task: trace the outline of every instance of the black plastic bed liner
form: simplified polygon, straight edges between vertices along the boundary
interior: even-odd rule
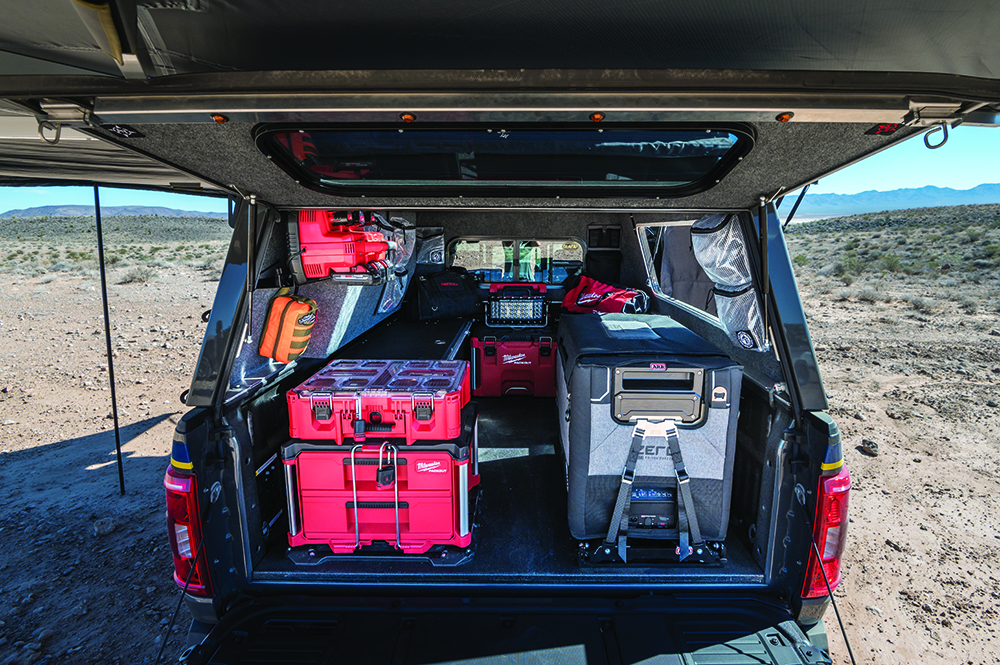
[[[808,665],[831,662],[825,654],[810,643],[784,607],[764,598],[694,595],[681,597],[645,597],[630,599],[513,599],[467,598],[445,599],[398,598],[328,599],[281,596],[249,601],[226,614],[203,643],[193,649],[185,663],[218,665],[295,663],[319,665],[346,663],[417,665],[441,664],[552,663],[603,665],[719,663],[730,665]]]
[[[253,571],[253,582],[267,586],[291,584],[330,584],[359,589],[386,587],[434,587],[437,592],[451,586],[456,590],[526,587],[578,587],[582,585],[621,588],[648,588],[652,585],[706,589],[760,588],[765,582],[762,571],[740,540],[731,536],[727,541],[727,561],[719,567],[694,564],[663,566],[622,565],[580,566],[578,542],[570,535],[567,522],[565,470],[560,451],[555,400],[525,397],[481,398],[479,427],[481,487],[471,558],[461,550],[448,553],[454,558],[468,558],[461,566],[433,565],[425,558],[381,560],[347,555],[325,557],[319,548],[312,557],[313,565],[297,565],[293,560],[311,560],[297,549],[291,558],[281,530],[274,534],[269,550]]]

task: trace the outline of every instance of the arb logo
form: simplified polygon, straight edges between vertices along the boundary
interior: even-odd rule
[[[650,371],[666,371],[667,367],[665,363],[650,363]]]

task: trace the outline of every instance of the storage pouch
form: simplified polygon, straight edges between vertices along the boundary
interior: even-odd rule
[[[733,343],[742,348],[758,351],[770,350],[763,324],[757,294],[752,285],[746,285],[743,287],[732,291],[717,287],[713,291],[719,318]]]
[[[409,302],[409,317],[413,320],[425,320],[455,318],[478,315],[481,309],[479,293],[476,279],[463,269],[453,268],[446,271],[420,276],[412,282],[413,287]]]
[[[728,214],[710,214],[696,221],[691,228],[691,244],[697,260],[711,281],[715,282],[718,286],[732,290],[752,283],[752,278],[745,241],[736,215]]]
[[[290,363],[304,352],[308,344],[316,317],[317,305],[315,301],[303,296],[289,294],[287,289],[282,289],[270,300],[258,349],[261,356],[268,357],[282,363]]]

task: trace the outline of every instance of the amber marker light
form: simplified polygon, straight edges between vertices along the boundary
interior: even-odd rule
[[[226,116],[221,114],[214,114],[210,117],[218,124],[223,124],[227,123],[230,119]]]
[[[416,116],[411,113],[401,113],[400,118],[406,123],[411,123],[416,120]]]
[[[780,114],[776,116],[775,120],[781,123],[786,123],[790,121],[793,117],[794,113],[790,112],[786,112]]]
[[[600,122],[606,117],[604,113],[600,112],[595,112],[589,115],[589,119],[594,122]]]

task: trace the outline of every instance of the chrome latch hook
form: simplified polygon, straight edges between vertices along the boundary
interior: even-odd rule
[[[47,143],[54,145],[59,142],[61,134],[61,123],[54,123],[46,120],[38,122],[38,133],[40,138]],[[47,129],[55,132],[52,138],[47,138],[44,132]]]
[[[945,145],[948,140],[948,125],[941,125],[931,129],[925,133],[923,139],[925,146],[929,149],[937,149]],[[932,145],[929,141],[930,136],[939,130],[943,132],[942,140],[937,145]]]

